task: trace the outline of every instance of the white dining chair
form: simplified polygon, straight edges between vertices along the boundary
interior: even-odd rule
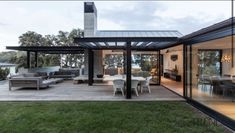
[[[150,87],[149,83],[150,85],[150,79],[151,81],[152,77],[148,77],[147,76],[146,81],[141,81],[140,84],[141,94],[145,88],[146,89],[147,89],[150,94],[151,92]]]
[[[114,81],[113,79],[113,84],[114,94],[113,94],[115,97],[116,92],[120,90],[121,91],[123,96],[124,96],[124,92],[125,84],[124,86],[125,82],[125,81],[121,79],[115,79]]]
[[[139,81],[137,80],[131,80],[131,89],[135,91],[136,95],[139,96],[138,91],[138,87]]]

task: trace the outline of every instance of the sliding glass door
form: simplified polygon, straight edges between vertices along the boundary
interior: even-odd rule
[[[186,46],[185,49],[185,74],[186,78],[185,85],[186,97],[198,102],[234,120],[235,120],[235,67],[231,64],[234,60],[232,52],[235,52],[235,51],[231,46],[231,37],[225,37],[219,39],[201,43]]]

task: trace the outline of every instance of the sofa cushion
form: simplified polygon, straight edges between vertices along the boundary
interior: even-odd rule
[[[24,73],[23,76],[26,77],[36,77],[38,75],[35,73]]]

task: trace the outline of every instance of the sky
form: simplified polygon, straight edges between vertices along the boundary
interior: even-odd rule
[[[219,22],[231,17],[231,1],[222,1],[215,0],[217,1],[110,1],[95,1],[98,13],[98,30],[177,30],[185,35]],[[66,31],[70,31],[74,28],[79,28],[83,29],[84,22],[83,17],[83,1],[8,1],[0,1],[0,51],[6,51],[5,46],[18,46],[18,37],[28,31],[34,31],[42,35],[57,34],[59,30]]]

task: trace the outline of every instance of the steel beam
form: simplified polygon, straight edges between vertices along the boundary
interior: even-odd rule
[[[93,85],[94,70],[94,65],[93,67],[94,63],[94,54],[92,50],[90,48],[88,51],[88,84],[89,86]]]
[[[38,66],[38,52],[36,52],[34,53],[35,61],[35,66],[33,67],[37,68]]]
[[[126,97],[127,99],[131,99],[131,42],[127,42],[126,45],[127,43],[126,50],[126,86],[127,92]]]
[[[30,51],[27,51],[27,68],[31,68],[31,62]]]

